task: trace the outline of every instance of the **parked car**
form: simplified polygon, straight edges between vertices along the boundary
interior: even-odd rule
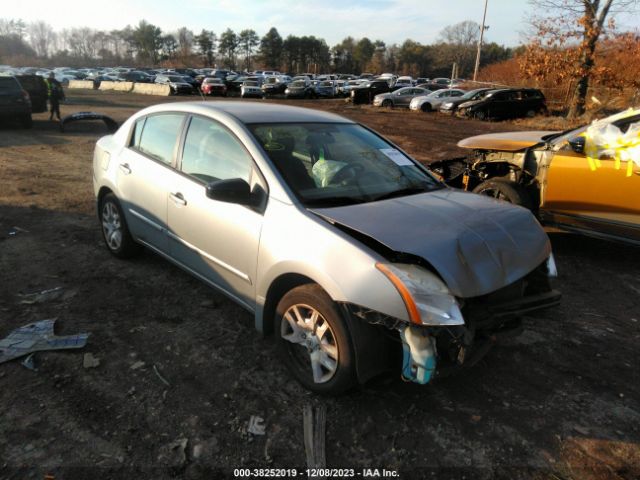
[[[261,83],[258,77],[250,77],[241,84],[240,90],[240,96],[243,98],[247,98],[251,97],[256,98],[263,98],[264,96],[263,92],[261,88]]]
[[[286,98],[315,98],[316,95],[315,90],[312,84],[309,80],[296,80],[295,77],[292,82],[288,84],[285,90],[285,94]]]
[[[264,82],[261,87],[264,95],[268,95],[283,94],[286,89],[288,83],[287,79],[290,81],[289,77],[284,78],[279,76],[271,76],[265,78]]]
[[[422,88],[414,87],[405,87],[392,92],[380,94],[375,96],[373,102],[373,106],[394,107],[408,107],[412,100],[417,97],[427,95],[431,92]]]
[[[16,120],[25,128],[31,128],[32,124],[32,116],[31,118],[32,108],[31,101],[28,93],[14,76],[0,76],[0,119]]]
[[[441,89],[447,89],[451,88],[451,79],[449,78],[439,77],[440,78],[435,78],[428,82],[428,88],[433,91]]]
[[[507,89],[495,90],[489,93],[482,99],[471,102],[464,103],[458,106],[458,112],[459,116],[473,117],[481,120],[526,117],[532,117],[538,114],[543,114],[547,112],[545,98],[542,92],[537,89],[525,88]]]
[[[204,95],[216,95],[227,96],[227,87],[222,79],[217,77],[207,77],[203,79],[201,86],[201,90]]]
[[[351,101],[355,104],[371,103],[376,95],[388,92],[393,91],[389,84],[388,80],[370,80],[372,81],[367,81],[351,89],[350,96]]]
[[[155,77],[145,72],[139,71],[131,71],[129,72],[124,72],[119,74],[118,77],[119,81],[133,82],[140,83],[154,83]]]
[[[351,90],[366,81],[365,80],[357,79],[356,79],[354,80],[345,81],[345,83],[340,86],[338,90],[338,94],[344,97],[349,97],[350,95]]]
[[[461,141],[457,145],[473,152],[469,159],[437,162],[431,165],[450,185],[493,197],[526,207],[536,213],[543,224],[588,235],[640,245],[640,166],[637,159],[621,166],[613,154],[600,158],[600,168],[591,168],[585,153],[585,135],[588,125],[565,132],[510,132],[476,136]],[[599,125],[614,125],[624,132],[632,128],[640,133],[640,109],[604,119]]]
[[[559,294],[550,288],[548,277],[554,273],[549,239],[529,210],[446,187],[394,144],[353,121],[330,113],[273,104],[230,102],[183,102],[157,105],[135,113],[115,134],[99,139],[93,157],[94,192],[103,237],[108,250],[117,257],[131,257],[144,245],[230,297],[255,315],[256,329],[275,336],[279,355],[302,386],[319,393],[340,393],[392,367],[389,358],[405,350],[401,376],[423,385],[450,367],[476,363],[492,343],[519,328],[521,314],[558,304]],[[260,362],[260,368],[269,368],[269,362]]]
[[[412,99],[409,106],[411,110],[416,110],[424,112],[428,112],[436,110],[444,103],[456,98],[462,97],[466,92],[460,89],[440,89],[423,96],[419,96]]]
[[[154,83],[169,85],[172,94],[192,94],[194,90],[191,84],[186,82],[183,77],[179,75],[174,75],[160,74],[156,76]]]
[[[32,74],[15,75],[15,77],[19,82],[22,88],[28,92],[31,103],[31,109],[32,113],[39,113],[47,111],[47,105],[48,91],[46,83],[42,77]]]
[[[399,76],[395,82],[395,86],[398,88],[405,87],[409,87],[414,85],[414,81],[412,77],[410,76]]]
[[[318,81],[315,87],[315,96],[319,98],[333,98],[336,94],[336,88],[333,80],[324,80],[322,81]]]
[[[481,88],[468,91],[463,95],[459,97],[450,99],[440,105],[439,111],[442,113],[447,113],[451,115],[455,114],[460,104],[467,102],[480,100],[486,96],[488,92],[494,90],[490,88]]]

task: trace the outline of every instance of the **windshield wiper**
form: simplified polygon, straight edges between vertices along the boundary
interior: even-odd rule
[[[348,205],[352,205],[357,204],[364,203],[366,200],[358,198],[342,196],[337,197],[318,198],[305,200],[304,201],[305,206],[310,207],[328,207]]]
[[[389,192],[373,198],[373,201],[377,201],[382,200],[399,197],[413,195],[420,193],[424,193],[431,190],[424,187],[408,187],[410,188],[405,188]]]

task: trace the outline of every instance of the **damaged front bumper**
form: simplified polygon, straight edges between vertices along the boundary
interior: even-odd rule
[[[352,305],[348,308],[352,315],[372,325],[379,325],[398,332],[402,347],[402,364],[401,373],[403,380],[426,385],[435,378],[448,375],[465,367],[470,367],[478,363],[491,348],[502,339],[518,335],[522,330],[522,316],[532,312],[553,307],[559,304],[562,295],[557,291],[549,288],[545,277],[551,273],[546,265],[546,272],[534,272],[522,280],[489,295],[464,301],[461,309],[464,319],[464,325],[444,326],[431,326],[412,324]],[[369,372],[369,379],[373,375]]]

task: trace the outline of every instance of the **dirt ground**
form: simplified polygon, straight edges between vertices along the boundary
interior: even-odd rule
[[[535,479],[640,479],[640,249],[559,233],[550,233],[559,271],[556,287],[564,293],[561,307],[525,319],[525,333],[493,349],[477,366],[425,386],[402,383],[399,374],[379,379],[340,399],[314,396],[301,388],[276,359],[273,342],[254,331],[252,317],[241,308],[151,252],[131,261],[116,260],[102,244],[91,187],[91,160],[94,143],[104,132],[103,124],[74,124],[64,134],[42,114],[37,114],[32,131],[0,125],[0,339],[19,326],[42,319],[57,318],[57,334],[91,333],[85,349],[36,353],[36,371],[28,370],[17,360],[0,365],[0,479],[98,479],[233,478],[235,468],[304,468],[303,405],[326,406],[326,454],[328,467],[354,468],[355,479],[365,477],[366,468],[395,471],[400,478]],[[454,143],[470,135],[518,128],[509,122],[487,123],[446,118],[440,115],[349,106],[340,100],[295,102],[340,113],[382,132],[424,162],[460,155]],[[175,99],[100,92],[69,91],[63,114],[90,110],[106,113],[120,122],[145,105]],[[21,295],[58,287],[58,294],[36,303]],[[264,418],[265,436],[246,433],[251,416]],[[83,354],[91,353],[101,362],[96,368],[83,367]]]

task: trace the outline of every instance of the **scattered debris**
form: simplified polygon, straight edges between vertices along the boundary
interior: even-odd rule
[[[32,353],[26,357],[21,363],[24,367],[30,370],[35,371],[37,372],[38,370],[36,367],[35,362],[34,353]]]
[[[578,433],[582,435],[586,436],[590,435],[590,431],[587,428],[579,426],[574,426],[573,429],[574,430]]]
[[[136,370],[145,367],[146,363],[143,361],[138,361],[136,362],[130,366],[131,371],[132,370]]]
[[[33,293],[27,294],[18,294],[23,299],[18,303],[23,304],[31,304],[42,303],[47,301],[54,300],[62,296],[64,292],[62,287],[56,287],[54,288],[48,289]]]
[[[325,433],[326,409],[324,405],[320,405],[314,409],[310,404],[304,405],[303,414],[304,440],[307,464],[307,468],[312,469],[316,468],[321,469],[326,468],[325,443]],[[315,477],[319,479],[324,477]]]
[[[170,387],[171,386],[169,382],[160,374],[156,366],[157,365],[153,365],[153,369],[157,377],[168,387]],[[144,363],[143,361],[142,363]]]
[[[158,457],[158,462],[169,467],[176,468],[180,468],[184,466],[187,460],[186,455],[186,448],[188,444],[188,439],[184,438],[180,438],[175,441],[165,446],[161,447]]]
[[[265,435],[265,431],[264,418],[257,416],[251,416],[249,422],[247,430],[250,433],[256,435]]]
[[[92,353],[85,353],[84,357],[83,358],[83,366],[85,369],[98,367],[100,364],[100,359],[96,357],[94,357]]]
[[[0,364],[29,354],[38,351],[83,348],[86,344],[89,334],[83,333],[67,336],[56,336],[54,333],[54,325],[57,319],[48,319],[29,324],[14,330],[5,338],[0,341]]]
[[[14,226],[9,230],[8,235],[10,236],[14,236],[18,234],[19,233],[29,233],[29,231],[16,226]]]

